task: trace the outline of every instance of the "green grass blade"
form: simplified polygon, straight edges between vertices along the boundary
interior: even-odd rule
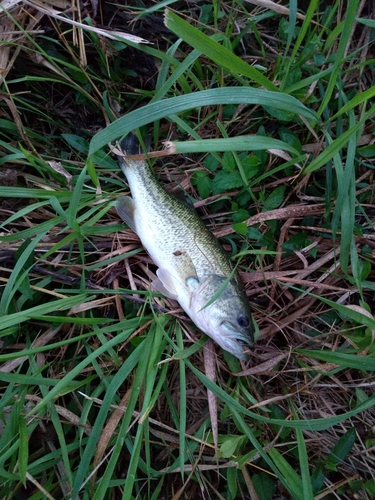
[[[36,237],[42,233],[47,234],[51,229],[64,222],[64,218],[60,216],[45,221],[38,225],[34,225],[29,228],[10,235],[4,236],[1,237],[1,241],[10,243],[11,242],[15,242],[24,240],[30,238]]]
[[[302,496],[303,500],[314,500],[314,496],[310,474],[309,463],[309,458],[307,452],[306,444],[305,439],[303,433],[301,429],[296,429],[296,434],[298,446],[298,454],[299,458],[301,475],[302,485]]]
[[[45,352],[51,351],[54,349],[82,341],[93,335],[90,331],[89,333],[83,334],[70,339],[64,339],[63,341],[49,344],[45,346],[31,348],[8,353],[0,355],[0,363],[4,362],[22,357],[34,356],[35,354]],[[89,320],[86,318],[81,318],[81,323],[86,324]],[[41,321],[50,319],[47,315],[46,317],[37,319]],[[74,320],[79,318],[69,318],[69,322]],[[63,318],[59,318],[60,322],[63,322]]]
[[[19,434],[20,438],[19,442],[18,465],[18,469],[21,481],[25,488],[27,479],[29,451],[28,436],[26,423],[24,415],[20,415],[19,422],[18,420],[19,426]]]
[[[347,274],[349,262],[349,256],[353,251],[356,252],[354,239],[353,237],[355,225],[355,215],[357,202],[356,199],[356,178],[355,159],[357,143],[357,138],[356,134],[352,134],[348,141],[348,147],[344,169],[340,158],[336,154],[334,163],[338,186],[337,200],[332,220],[333,236],[335,239],[340,221],[341,239],[340,265],[342,270]],[[355,119],[352,109],[349,113],[349,130],[355,128]]]
[[[311,351],[302,349],[298,349],[297,352],[309,357],[323,361],[327,363],[332,363],[336,365],[348,368],[373,372],[375,371],[375,359],[369,356],[367,357],[359,355],[349,354],[338,351],[330,352],[332,351]]]
[[[368,89],[356,95],[342,106],[337,113],[336,113],[328,120],[331,122],[337,119],[338,117],[359,106],[375,96],[375,85]]]
[[[313,0],[309,2],[308,8],[302,25],[302,26],[298,31],[298,36],[295,42],[290,56],[288,62],[285,73],[288,74],[297,57],[298,52],[308,32],[311,28],[311,22],[314,14],[319,5],[319,0]],[[287,89],[285,84],[286,80],[283,80],[281,87],[281,90],[288,92],[289,89]],[[295,27],[296,15],[295,11],[294,18],[293,28]],[[290,33],[288,36],[288,43],[291,38]],[[292,25],[292,18],[290,21],[290,25]],[[295,33],[295,30],[292,31]]]
[[[44,201],[36,203],[27,206],[16,212],[7,219],[1,224],[0,225],[0,229],[8,225],[22,217],[48,204],[48,201]]]
[[[32,380],[30,380],[30,375],[21,374],[17,373],[8,373],[0,371],[0,380],[11,384],[28,385],[44,385],[48,387],[52,386],[52,387],[57,385],[59,381],[55,379],[51,379],[37,375],[33,375]]]
[[[178,141],[170,141],[166,143],[168,149],[178,154],[185,154],[201,152],[214,152],[237,151],[255,151],[273,149],[279,149],[290,152],[299,157],[299,152],[294,148],[283,141],[267,137],[257,136],[245,136],[217,139],[210,139],[191,141],[180,142]]]
[[[289,4],[289,13],[288,32],[287,39],[284,51],[285,55],[287,55],[289,51],[290,46],[297,30],[296,31],[297,13],[297,0],[291,0]],[[301,37],[301,32],[303,32],[303,25],[299,34]],[[293,52],[290,59],[294,58],[293,57]],[[299,44],[297,40],[295,45]],[[296,50],[295,46],[293,50]]]
[[[202,383],[222,401],[231,406],[232,410],[238,412],[239,414],[246,415],[256,420],[280,426],[306,430],[313,430],[317,431],[327,429],[338,423],[342,422],[364,410],[374,407],[375,405],[375,396],[373,396],[359,405],[354,409],[344,413],[343,414],[325,418],[320,418],[308,420],[288,420],[268,418],[250,411],[248,410],[234,399],[222,389],[211,381],[202,373],[198,370],[187,360],[185,360],[190,369],[194,372]]]
[[[184,476],[183,470],[184,471],[186,441],[185,437],[186,431],[187,405],[186,404],[187,399],[186,388],[187,383],[186,378],[186,366],[183,359],[179,359],[180,377],[180,398],[179,433],[179,464],[182,480]],[[183,344],[183,335],[180,327],[176,330],[178,348],[182,351],[184,347]]]
[[[342,304],[338,303],[317,295],[310,292],[305,292],[309,295],[321,301],[340,313],[345,317],[348,317],[355,321],[358,325],[365,326],[375,331],[375,319],[364,314],[352,308]],[[287,285],[288,287],[300,292],[302,290],[292,285]]]
[[[220,66],[228,70],[233,73],[245,76],[269,90],[278,90],[274,84],[260,72],[235,55],[228,49],[222,46],[189,24],[172,11],[166,8],[165,15],[165,23],[168,28],[187,43],[204,54],[214,62]]]
[[[311,162],[304,170],[305,173],[309,173],[313,172],[317,170],[330,161],[337,154],[343,149],[351,138],[357,134],[357,133],[362,127],[365,121],[368,120],[375,110],[375,106],[372,106],[369,111],[362,116],[355,125],[352,126],[336,139],[330,142],[329,144],[318,157]]]
[[[325,91],[323,99],[317,113],[318,117],[320,117],[330,101],[333,93],[336,87],[338,78],[345,52],[347,49],[348,43],[350,39],[353,26],[355,22],[355,17],[358,10],[359,0],[351,0],[348,4],[345,17],[344,24],[335,58],[333,64],[333,70],[326,90]]]
[[[327,458],[326,465],[328,469],[333,470],[337,470],[337,465],[341,462],[346,459],[354,444],[356,440],[356,429],[353,427],[347,431],[344,435],[342,435],[335,445],[330,453]]]
[[[272,452],[277,450],[273,449],[266,453],[254,434],[249,425],[246,424],[241,415],[236,409],[230,406],[232,412],[238,423],[240,428],[245,436],[247,436],[250,442],[271,470],[280,481],[286,489],[290,490],[290,481],[289,477],[284,474],[282,468],[287,462],[279,460],[279,464],[272,456]],[[299,478],[297,474],[295,479],[293,475],[293,478],[297,484]],[[240,459],[239,461],[239,466],[242,466]]]
[[[91,462],[96,450],[96,444],[99,437],[110,407],[113,402],[116,392],[123,381],[136,366],[137,368],[131,393],[121,425],[113,452],[99,487],[96,491],[94,496],[95,500],[104,497],[113,469],[116,464],[116,458],[122,451],[123,446],[126,439],[131,419],[133,418],[132,413],[139,397],[139,393],[143,384],[147,371],[151,350],[152,343],[155,339],[151,333],[144,340],[128,358],[124,364],[116,374],[108,387],[97,418],[84,453],[84,462],[80,464],[79,468],[76,475],[73,493],[78,493],[85,479],[87,472],[87,464]],[[130,491],[126,490],[130,495],[132,491],[132,485],[135,479],[129,471],[127,479]],[[133,451],[132,458],[133,462],[132,467],[138,463],[139,457],[138,447]],[[142,425],[137,428],[142,438]]]
[[[45,304],[41,304],[25,310],[3,316],[0,325],[0,331],[5,330],[10,327],[24,322],[36,317],[58,311],[63,311],[71,308],[88,300],[88,297],[84,294],[49,302]]]
[[[112,123],[93,137],[90,143],[89,155],[92,155],[100,149],[110,143],[126,135],[133,130],[149,123],[190,109],[213,105],[228,104],[251,104],[265,106],[290,112],[291,110],[297,115],[303,116],[309,120],[313,120],[316,116],[314,112],[306,107],[295,98],[285,94],[247,87],[228,87],[201,91],[191,94],[174,97],[150,104],[131,112]]]
[[[284,479],[284,483],[292,496],[293,500],[310,500],[311,497],[304,497],[303,485],[300,477],[291,465],[287,461],[279,451],[275,447],[268,451],[270,456],[279,470],[281,475]]]
[[[34,238],[27,246],[18,258],[11,274],[3,291],[0,302],[0,316],[4,317],[7,314],[10,302],[18,290],[22,282],[28,275],[31,268],[28,264],[28,261],[33,254],[34,251],[39,242],[45,237],[47,231],[44,231]]]
[[[78,229],[76,221],[77,217],[77,214],[81,200],[82,190],[86,175],[87,169],[86,166],[80,174],[74,188],[68,210],[66,211],[67,217],[67,221],[70,227],[74,230]]]
[[[375,20],[363,18],[356,18],[356,22],[357,21],[362,24],[363,24],[372,28],[375,28]]]
[[[51,197],[51,193],[61,201],[67,201],[70,199],[71,193],[65,191],[49,190],[30,188],[15,187],[11,186],[3,187],[0,186],[0,196],[6,198],[45,199],[49,200]]]
[[[128,321],[126,330],[124,324],[124,330],[117,336],[108,341],[107,343],[99,347],[82,361],[76,365],[76,367],[62,378],[48,394],[30,413],[31,414],[38,412],[52,402],[55,397],[61,392],[63,392],[65,387],[73,381],[75,377],[79,375],[82,370],[91,363],[93,359],[95,359],[112,347],[122,342],[124,342],[139,324],[139,320],[137,317],[137,321]]]

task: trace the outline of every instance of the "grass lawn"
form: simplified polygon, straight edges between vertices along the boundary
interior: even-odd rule
[[[2,1],[0,24],[0,499],[147,500],[289,500],[370,500],[375,498],[375,318],[375,230],[374,168],[375,164],[375,9],[373,2],[356,0],[302,1],[237,0],[72,2]],[[201,217],[239,268],[253,312],[257,338],[247,364],[221,349],[199,331],[176,303],[149,288],[157,270],[135,233],[121,221],[114,207],[117,198],[130,192],[111,148],[134,128],[151,139],[150,163],[165,190],[189,197]]]

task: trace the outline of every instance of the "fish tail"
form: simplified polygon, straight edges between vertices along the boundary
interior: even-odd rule
[[[119,142],[119,145],[121,150],[125,156],[129,156],[138,155],[144,153],[144,150],[138,138],[134,132],[130,132],[124,139]],[[118,159],[119,165],[124,174],[126,175],[126,170],[128,169],[129,165],[122,156],[118,155]],[[150,137],[147,136],[144,141],[148,151],[150,148]],[[140,164],[140,162],[137,163]]]
[[[129,156],[136,155],[144,153],[143,152],[141,145],[138,139],[138,138],[134,132],[131,132],[119,143],[122,151],[124,152],[124,154]]]

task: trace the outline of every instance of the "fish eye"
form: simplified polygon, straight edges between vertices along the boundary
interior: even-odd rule
[[[240,327],[248,327],[250,323],[250,319],[247,315],[243,314],[240,314],[237,318],[237,322]]]

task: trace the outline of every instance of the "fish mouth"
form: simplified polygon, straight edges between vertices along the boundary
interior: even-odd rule
[[[244,361],[248,361],[250,357],[250,347],[252,346],[252,342],[247,338],[241,335],[237,332],[233,332],[233,334],[221,335],[215,339],[218,344],[225,350],[229,352],[235,356],[239,359]]]
[[[252,331],[241,332],[232,324],[228,322],[223,322],[220,326],[225,329],[225,331],[221,331],[218,336],[220,339],[220,336],[222,341],[216,340],[223,348],[235,356],[239,359],[243,361],[248,361],[250,357],[250,348],[254,342]]]
[[[248,346],[252,346],[254,342],[254,335],[252,329],[247,328],[242,332],[231,323],[227,321],[225,321],[220,325],[225,328],[228,340],[235,342],[243,347]]]
[[[239,344],[238,340],[235,344],[229,352],[230,352],[239,359],[243,361],[248,361],[250,358],[250,345],[247,343]]]
[[[244,348],[253,344],[251,340],[245,339],[241,337],[242,338],[237,338],[235,339],[238,344],[242,347]]]

